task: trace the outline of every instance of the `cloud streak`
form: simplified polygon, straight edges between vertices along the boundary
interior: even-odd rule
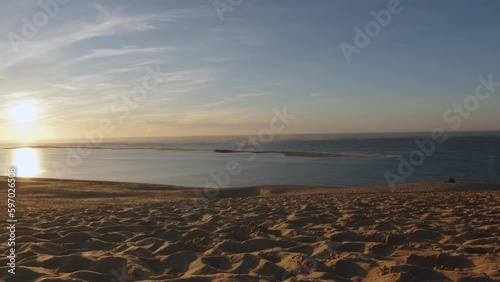
[[[248,98],[254,98],[266,96],[271,94],[269,93],[243,93],[245,94],[240,94],[236,96],[232,97],[229,97],[222,100],[206,104],[201,107],[215,107],[227,104],[228,103],[242,100]]]
[[[83,62],[83,61],[90,60],[106,58],[119,56],[134,55],[141,54],[141,55],[162,53],[167,51],[171,48],[165,47],[138,48],[131,46],[126,46],[119,49],[101,49],[93,50],[88,54],[79,57],[71,60],[65,63],[66,65]]]
[[[92,21],[88,20],[84,21],[74,21],[41,34],[35,38],[30,40],[25,44],[21,46],[19,54],[11,53],[4,62],[0,63],[0,73],[18,64],[29,62],[33,62],[35,58],[46,56],[51,57],[55,52],[73,44],[100,37],[107,37],[127,34],[133,32],[153,30],[157,28],[156,24],[161,23],[174,23],[184,19],[202,15],[207,13],[203,9],[197,8],[192,8],[165,12],[156,14],[127,15],[119,14],[103,16],[99,16]],[[90,57],[79,59],[83,60],[95,57],[138,51],[153,51],[154,49],[146,49],[140,50],[114,50],[98,51],[88,55]],[[4,41],[0,45],[3,50],[12,50],[10,42]]]

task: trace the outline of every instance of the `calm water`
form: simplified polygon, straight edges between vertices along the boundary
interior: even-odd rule
[[[279,154],[257,154],[252,161],[250,154],[223,154],[211,152],[185,151],[162,151],[138,149],[120,150],[95,150],[70,170],[66,160],[71,154],[68,149],[0,149],[1,175],[6,175],[8,165],[16,165],[21,176],[28,176],[74,179],[141,182],[187,186],[200,186],[213,185],[217,182],[212,175],[219,175],[218,184],[229,187],[274,184],[316,185],[344,187],[385,184],[384,172],[390,171],[396,174],[402,157],[407,160],[410,152],[420,149],[414,143],[416,139],[426,137],[406,136],[393,137],[389,136],[378,137],[362,136],[333,138],[319,135],[305,138],[275,141],[258,149],[283,151],[386,154],[386,158],[310,158],[286,157]],[[451,176],[460,181],[479,181],[500,184],[500,135],[496,133],[485,136],[470,136],[450,137],[446,142],[437,145],[434,153],[426,158],[423,164],[417,167],[412,175],[405,178],[406,182],[444,181]],[[238,149],[238,144],[247,138],[215,139],[204,138],[199,140],[170,140],[154,143],[121,143],[99,144],[102,146],[122,148],[155,147],[212,149]],[[237,162],[242,171],[236,175],[228,174],[227,164]]]

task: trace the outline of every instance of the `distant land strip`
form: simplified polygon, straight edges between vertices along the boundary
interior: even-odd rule
[[[216,149],[215,152],[218,153],[246,153],[269,154],[280,154],[287,157],[295,157],[318,158],[384,158],[388,156],[384,154],[375,154],[353,153],[338,153],[316,152],[306,152],[284,151],[248,151],[240,150],[242,151],[236,150],[224,150]]]
[[[286,157],[320,158],[386,158],[387,154],[377,154],[355,153],[340,153],[318,152],[307,152],[285,151],[253,151],[239,150],[217,149],[184,148],[168,148],[146,147],[113,147],[97,146],[91,148],[97,150],[145,150],[168,151],[186,151],[209,152],[228,154],[254,153],[257,154],[279,154]],[[77,149],[77,146],[52,146],[39,145],[35,146],[28,146],[8,147],[2,148],[7,150],[27,148],[36,149]]]

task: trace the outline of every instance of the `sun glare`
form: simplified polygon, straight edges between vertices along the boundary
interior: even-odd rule
[[[13,149],[13,163],[17,168],[18,176],[25,177],[37,177],[40,172],[38,153],[35,149],[29,148],[23,148],[19,149]]]
[[[35,121],[38,117],[38,111],[36,107],[34,106],[32,102],[23,102],[16,106],[15,106],[9,110],[8,115],[12,120],[19,124],[20,123],[29,123]]]

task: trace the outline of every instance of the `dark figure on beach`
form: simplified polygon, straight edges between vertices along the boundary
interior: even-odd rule
[[[450,177],[448,181],[445,182],[447,183],[456,183],[455,179],[451,177]]]

